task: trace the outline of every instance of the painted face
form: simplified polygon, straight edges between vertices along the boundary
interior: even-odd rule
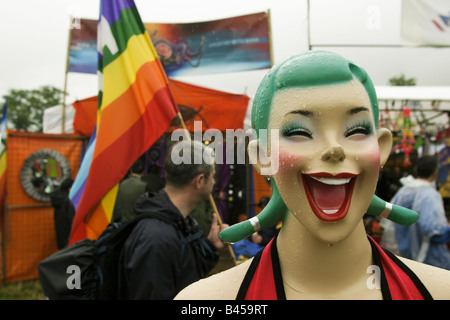
[[[350,234],[365,213],[373,196],[377,181],[380,163],[379,146],[369,99],[362,85],[357,80],[347,83],[306,88],[290,88],[276,93],[273,100],[269,124],[269,129],[279,129],[279,170],[273,177],[287,207],[299,222],[321,239],[332,243],[340,241]]]

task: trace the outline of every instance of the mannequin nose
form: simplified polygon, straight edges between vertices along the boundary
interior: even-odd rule
[[[345,160],[346,156],[344,151],[342,147],[338,146],[333,146],[335,147],[331,147],[325,152],[324,152],[321,158],[321,160],[325,161],[340,162]]]

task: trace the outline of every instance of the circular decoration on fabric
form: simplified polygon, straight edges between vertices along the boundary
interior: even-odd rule
[[[50,201],[50,197],[49,194],[58,188],[63,180],[71,177],[71,168],[69,163],[63,155],[57,151],[52,149],[41,149],[31,154],[23,163],[20,175],[21,183],[26,193],[34,199],[39,201],[46,202]]]

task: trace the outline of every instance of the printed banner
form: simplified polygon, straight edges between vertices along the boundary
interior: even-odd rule
[[[402,24],[401,33],[404,41],[421,45],[429,45],[446,46],[450,45],[450,1],[446,0],[409,0],[407,1],[402,1]]]
[[[79,28],[72,28],[71,34],[69,56],[69,66],[68,71],[71,72],[88,73],[97,74],[97,69],[98,56],[97,49],[97,28],[98,20],[79,19]]]
[[[269,17],[267,12],[253,14],[211,21],[204,22],[173,24],[161,23],[144,23],[152,39],[153,43],[168,76],[185,76],[245,71],[262,69],[271,67],[271,61],[269,29]],[[69,72],[97,73],[97,20],[80,19],[80,28],[72,30],[71,38],[69,64]]]

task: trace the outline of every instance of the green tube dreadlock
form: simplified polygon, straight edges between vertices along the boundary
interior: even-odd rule
[[[369,97],[371,104],[376,128],[379,114],[378,102],[374,86],[367,73],[363,69],[335,53],[324,51],[309,51],[304,53],[294,56],[275,66],[269,71],[260,84],[254,98],[252,113],[252,126],[257,136],[259,129],[267,129],[269,121],[272,98],[278,90],[294,87],[308,87],[341,83],[349,82],[356,78],[363,85]],[[220,234],[221,239],[228,242],[236,242],[245,238],[257,231],[283,220],[288,210],[272,178],[272,196],[266,207],[256,216],[250,219],[234,225],[224,230]],[[377,216],[381,216],[401,225],[408,226],[415,222],[418,218],[418,214],[408,209],[388,203],[374,195],[366,214]]]

